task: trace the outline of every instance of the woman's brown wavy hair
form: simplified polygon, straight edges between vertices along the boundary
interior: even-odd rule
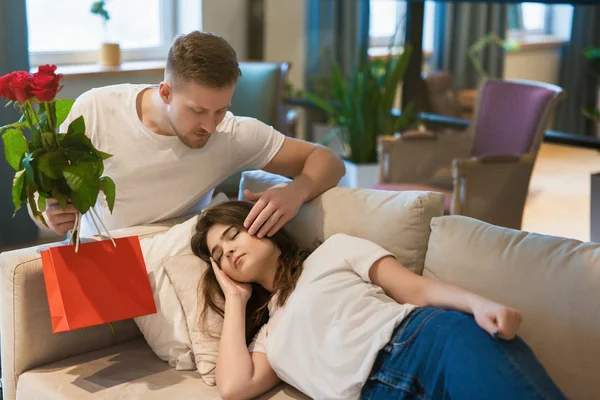
[[[276,273],[272,294],[256,283],[252,283],[252,293],[246,308],[246,341],[248,345],[263,324],[268,321],[268,313],[266,308],[272,296],[278,294],[276,306],[283,306],[294,289],[301,273],[304,260],[309,256],[312,251],[300,248],[296,240],[283,228],[267,239],[273,242],[281,252],[279,259],[279,267]],[[211,227],[217,224],[235,227],[246,231],[243,224],[254,203],[240,201],[230,201],[212,207],[204,211],[199,218],[191,242],[192,252],[210,265],[210,252],[207,245],[207,234]],[[200,320],[206,322],[208,310],[212,309],[224,318],[224,296],[213,270],[210,266],[203,275],[201,284],[202,288],[199,300],[203,303]]]

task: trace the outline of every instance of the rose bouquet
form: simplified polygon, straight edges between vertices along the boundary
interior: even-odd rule
[[[103,161],[112,155],[97,150],[85,133],[86,129],[84,119],[81,115],[70,123],[66,132],[57,132],[66,119],[74,103],[74,100],[56,100],[56,95],[61,89],[60,83],[62,75],[56,73],[56,66],[52,65],[39,66],[38,72],[31,74],[26,71],[16,71],[0,78],[0,97],[8,100],[7,106],[13,106],[20,112],[21,118],[16,122],[0,127],[0,134],[3,140],[5,156],[9,165],[16,171],[12,188],[12,198],[16,213],[24,202],[28,204],[34,217],[46,224],[43,214],[47,198],[55,198],[64,208],[70,201],[80,213],[84,214],[95,204],[100,191],[104,193],[111,213],[115,203],[115,184],[109,177],[102,176],[104,169]]]

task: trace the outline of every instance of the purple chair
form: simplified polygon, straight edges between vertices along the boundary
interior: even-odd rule
[[[553,118],[557,104],[565,96],[562,88],[549,84],[531,81],[485,80],[479,88],[474,120],[467,132],[447,131],[426,134],[397,135],[393,137],[384,137],[380,139],[381,159],[380,183],[373,188],[383,190],[429,190],[445,193],[447,214],[468,216],[496,225],[520,229],[529,183],[535,160],[545,132]]]

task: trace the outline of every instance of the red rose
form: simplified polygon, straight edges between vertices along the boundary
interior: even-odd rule
[[[28,100],[32,97],[30,83],[31,85],[31,76],[29,72],[25,71],[17,71],[8,75],[10,78],[10,86],[12,89],[14,95],[14,99],[19,102],[23,102]]]
[[[42,101],[52,101],[60,89],[59,84],[63,74],[55,74],[56,69],[56,65],[43,65],[38,68],[38,72],[33,74],[31,85],[31,94]]]
[[[3,98],[14,101],[15,99],[14,94],[10,84],[12,80],[12,76],[10,75],[11,74],[0,77],[0,98]]]

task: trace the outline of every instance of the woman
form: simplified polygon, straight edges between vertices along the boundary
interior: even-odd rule
[[[333,235],[311,253],[301,249],[283,228],[269,238],[260,239],[247,233],[243,223],[253,204],[244,202],[227,202],[207,210],[198,221],[192,243],[195,254],[212,265],[203,278],[204,314],[209,307],[224,315],[215,379],[221,395],[224,399],[253,398],[276,386],[281,379],[316,399],[476,398],[495,399],[553,399],[564,398],[526,344],[516,334],[521,320],[518,311],[443,282],[430,280],[408,271],[389,252],[369,241],[341,234]]]

